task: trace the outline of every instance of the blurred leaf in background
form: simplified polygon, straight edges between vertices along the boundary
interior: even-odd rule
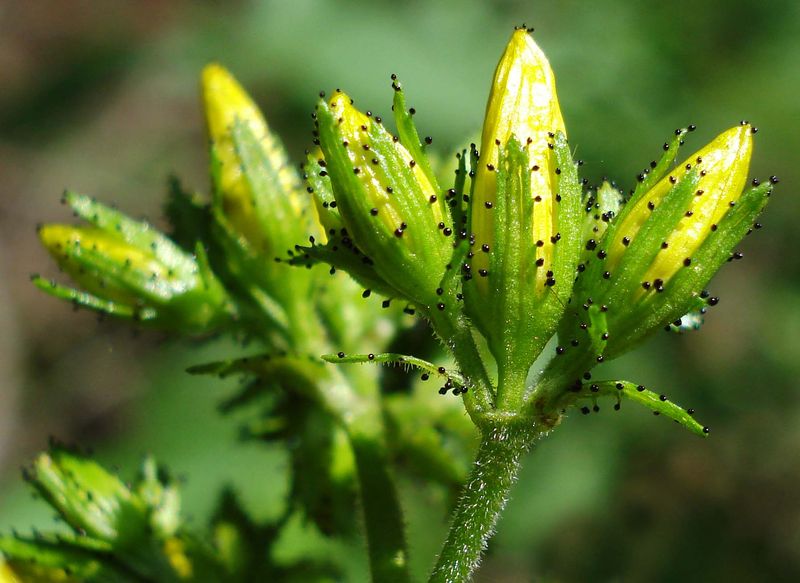
[[[148,332],[133,340],[126,329],[66,310],[62,304],[31,290],[28,273],[49,264],[36,241],[35,224],[68,219],[57,199],[65,187],[114,201],[137,218],[146,215],[159,224],[168,175],[178,172],[189,190],[207,191],[207,154],[196,82],[202,66],[215,59],[231,69],[252,93],[298,164],[311,140],[311,111],[319,89],[343,88],[365,109],[387,114],[391,97],[389,73],[400,74],[418,126],[444,152],[467,141],[478,131],[495,59],[514,24],[532,25],[558,76],[559,94],[574,148],[587,176],[612,178],[627,190],[676,127],[698,124],[690,146],[698,147],[743,118],[759,127],[753,176],[779,175],[785,186],[771,205],[755,243],[744,241],[745,261],[723,271],[710,288],[722,300],[698,334],[669,335],[606,367],[610,379],[620,370],[699,411],[714,433],[703,442],[637,410],[600,405],[602,414],[567,418],[571,430],[556,432],[528,462],[479,581],[551,580],[555,581],[796,580],[800,577],[800,398],[794,381],[800,374],[800,255],[793,253],[800,202],[790,192],[800,178],[800,114],[796,97],[800,89],[800,4],[791,1],[683,0],[656,5],[618,0],[537,2],[519,0],[423,3],[376,1],[104,2],[43,0],[0,5],[0,342],[0,525],[49,525],[51,517],[30,502],[13,468],[43,447],[47,433],[95,447],[99,459],[132,471],[146,450],[189,478],[183,489],[186,512],[205,525],[214,510],[215,491],[229,482],[258,519],[277,516],[287,492],[282,451],[236,441],[236,425],[218,416],[214,407],[229,388],[224,383],[184,375],[186,366],[230,354],[231,345],[181,345]],[[418,576],[428,570],[446,524],[446,497],[411,478],[404,480],[413,566]],[[284,542],[288,555],[302,536]],[[431,516],[441,517],[441,533],[437,533]]]

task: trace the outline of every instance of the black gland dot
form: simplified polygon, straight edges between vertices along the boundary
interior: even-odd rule
[[[683,261],[683,265],[687,267],[690,266],[692,261],[691,258],[685,258]]]
[[[337,355],[340,359],[345,357],[345,353],[343,352],[338,352]]]
[[[378,210],[377,208],[373,208],[370,210],[370,214],[373,216],[377,216],[378,212]]]
[[[565,348],[560,346],[557,346],[556,349],[556,354],[560,355],[564,354],[565,350]]]
[[[486,201],[484,204],[485,208],[490,209],[493,207],[493,203],[489,201]]]
[[[444,303],[440,302],[438,303],[437,304],[437,309],[441,311],[444,311],[445,307],[446,307]]]
[[[483,252],[487,252],[487,254],[490,250],[490,248],[489,244],[483,243],[485,244],[482,244],[481,248]]]

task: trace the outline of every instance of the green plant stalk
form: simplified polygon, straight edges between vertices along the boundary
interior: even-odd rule
[[[461,372],[470,383],[469,391],[462,394],[465,406],[473,422],[480,427],[485,424],[487,416],[491,416],[495,408],[493,390],[491,380],[485,368],[472,334],[471,328],[465,317],[461,314],[448,311],[438,311],[434,309],[429,311],[428,317],[437,335],[441,338],[452,353]]]
[[[362,365],[352,365],[333,369],[343,373],[344,378],[358,394],[363,407],[342,420],[353,450],[359,486],[372,581],[376,583],[402,583],[410,581],[408,569],[408,550],[402,511],[393,476],[390,470],[390,462],[385,440],[385,427],[378,386],[373,368]]]
[[[485,429],[473,467],[457,505],[448,536],[429,581],[431,583],[456,583],[469,581],[480,563],[481,555],[494,531],[498,519],[508,499],[510,490],[517,478],[522,458],[530,449],[536,440],[545,430],[528,421],[527,423],[501,424]]]
[[[390,471],[390,464],[385,441],[385,430],[378,386],[373,370],[362,365],[354,365],[344,368],[330,367],[337,382],[346,383],[357,396],[356,409],[337,413],[341,423],[347,434],[354,456],[365,530],[372,582],[404,583],[410,581],[408,569],[408,553],[402,511],[393,477]],[[296,302],[290,315],[291,332],[296,344],[295,349],[317,355],[332,351],[328,337],[319,331],[326,329],[310,304]]]
[[[403,519],[393,478],[389,471],[387,450],[384,443],[373,436],[361,434],[354,430],[349,437],[354,453],[360,489],[372,581],[376,583],[404,583],[410,581],[408,569],[408,555],[404,531]]]

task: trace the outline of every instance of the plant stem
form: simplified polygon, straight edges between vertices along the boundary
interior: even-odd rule
[[[538,436],[542,433],[542,429],[529,423],[501,425],[485,429],[474,465],[458,503],[447,539],[429,581],[431,583],[456,583],[469,581],[480,561],[481,555],[494,531],[494,527],[508,499],[510,490],[517,477],[522,456],[529,450]]]
[[[351,434],[351,443],[353,450],[358,474],[372,580],[375,583],[405,583],[410,581],[408,570],[408,560],[402,515],[394,483],[389,471],[388,458],[385,445],[373,436]]]
[[[465,407],[476,425],[480,425],[483,421],[482,417],[495,409],[493,390],[491,380],[486,370],[472,334],[471,328],[463,315],[457,312],[439,312],[432,310],[427,314],[436,333],[446,344],[453,354],[460,370],[471,383],[469,390],[463,396]]]
[[[390,470],[390,462],[386,444],[384,419],[380,403],[380,396],[375,369],[358,365],[342,367],[343,379],[357,395],[360,405],[343,414],[341,418],[347,432],[354,455],[366,536],[372,582],[377,583],[406,583],[410,581],[408,569],[408,555],[403,516],[394,480]]]

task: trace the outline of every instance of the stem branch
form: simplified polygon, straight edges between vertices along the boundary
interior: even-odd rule
[[[409,581],[408,562],[403,520],[394,483],[389,471],[386,449],[382,442],[372,437],[351,434],[351,441],[357,469],[368,547],[371,574],[373,583],[405,583]]]

